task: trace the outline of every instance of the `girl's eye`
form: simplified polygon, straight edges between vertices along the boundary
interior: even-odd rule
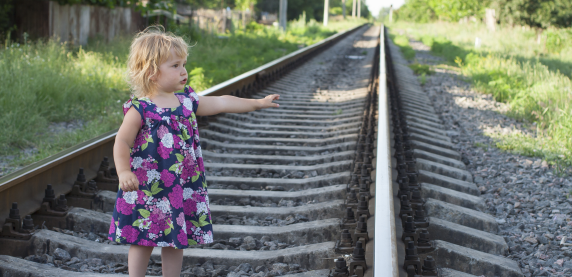
[[[177,68],[178,66],[178,64],[175,64],[174,67]]]

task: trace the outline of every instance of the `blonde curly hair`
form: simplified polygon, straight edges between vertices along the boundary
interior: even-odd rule
[[[127,72],[128,82],[135,97],[142,97],[152,95],[157,85],[149,79],[159,73],[159,66],[170,58],[170,50],[173,49],[178,59],[188,57],[188,45],[184,39],[169,32],[165,32],[164,28],[158,25],[148,27],[144,30],[136,35],[131,44],[127,67]]]

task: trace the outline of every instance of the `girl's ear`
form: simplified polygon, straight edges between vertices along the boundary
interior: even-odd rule
[[[157,70],[158,71],[154,74],[153,74],[150,69],[147,73],[148,78],[153,82],[156,82],[157,78],[158,74],[159,76],[159,71]]]

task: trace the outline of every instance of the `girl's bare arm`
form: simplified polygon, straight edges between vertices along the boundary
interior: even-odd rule
[[[228,95],[220,96],[199,96],[199,105],[196,114],[202,116],[214,115],[220,113],[241,113],[273,107],[279,107],[279,105],[271,101],[280,99],[278,94],[271,94],[262,99],[248,99],[236,97]]]
[[[130,149],[133,147],[135,139],[141,127],[141,116],[132,106],[126,114],[116,136],[113,152],[115,165],[119,179],[119,184],[122,190],[127,192],[130,191],[138,190],[139,182],[135,174],[131,172],[130,161]]]

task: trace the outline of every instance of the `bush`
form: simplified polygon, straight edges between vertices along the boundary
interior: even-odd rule
[[[572,46],[572,29],[552,29],[545,32],[546,38],[546,49],[549,53],[560,54],[564,48]]]
[[[396,13],[399,20],[408,21],[412,22],[425,23],[433,21],[437,19],[434,10],[429,6],[428,1],[424,0],[406,0],[406,3],[397,10]]]

